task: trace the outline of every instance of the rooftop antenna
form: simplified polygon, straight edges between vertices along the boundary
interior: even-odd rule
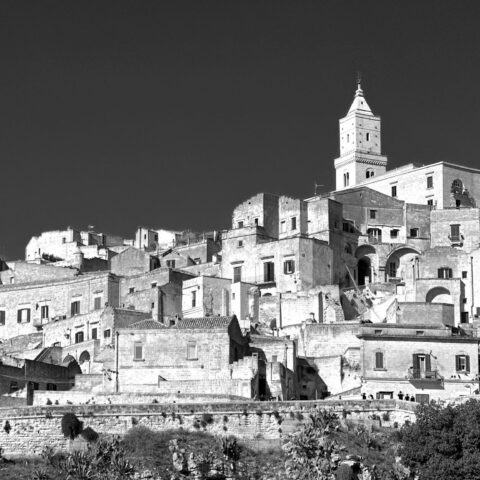
[[[362,75],[361,71],[358,70],[357,73],[357,87],[360,87],[362,82]]]
[[[319,187],[323,187],[326,185],[321,184],[317,184],[315,180],[314,185],[314,196],[318,195],[317,194],[317,188]]]

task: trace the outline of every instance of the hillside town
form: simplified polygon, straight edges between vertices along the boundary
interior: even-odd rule
[[[163,224],[139,227],[130,238],[98,232],[91,226],[83,230],[70,227],[33,236],[25,247],[25,259],[0,262],[0,406],[127,403],[176,402],[221,402],[341,399],[397,399],[415,402],[445,401],[479,394],[480,236],[480,170],[444,161],[428,165],[410,163],[390,171],[381,144],[381,118],[371,111],[359,82],[350,107],[339,123],[339,156],[333,162],[336,174],[336,190],[303,199],[261,192],[233,208],[230,228],[202,232],[169,230]]]

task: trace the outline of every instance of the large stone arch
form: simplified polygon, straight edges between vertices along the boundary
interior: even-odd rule
[[[438,303],[453,304],[453,298],[451,294],[450,290],[444,287],[434,287],[427,292],[426,297],[426,303]]]
[[[393,279],[398,279],[402,281],[413,281],[413,268],[415,267],[414,262],[415,257],[420,254],[420,251],[415,248],[408,246],[403,246],[403,245],[393,249],[388,255],[385,264],[385,281],[389,281]]]
[[[67,365],[73,361],[77,361],[76,360],[72,355],[69,354],[64,358],[62,363],[65,365]]]

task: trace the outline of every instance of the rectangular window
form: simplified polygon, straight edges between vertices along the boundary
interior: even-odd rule
[[[134,287],[130,287],[129,289],[129,293],[131,294],[134,293],[135,289]]]
[[[196,307],[196,291],[192,291],[191,294],[191,306],[192,308]]]
[[[463,279],[467,278],[467,271],[462,271],[462,277]]]
[[[285,233],[286,231],[286,223],[285,221],[281,221],[280,226],[280,231],[281,233]]]
[[[35,382],[32,382],[33,390],[39,390],[39,383]]]
[[[6,311],[2,310],[0,310],[0,325],[5,325],[6,321]]]
[[[292,217],[291,220],[291,230],[296,230],[297,228],[297,219],[296,217]]]
[[[451,230],[450,233],[450,240],[453,242],[459,242],[460,240],[460,225],[458,224],[453,224],[449,226]]]
[[[30,308],[26,308],[22,309],[19,309],[17,312],[17,322],[20,323],[26,323],[30,322]]]
[[[399,230],[397,229],[392,229],[390,232],[390,236],[393,240],[394,239],[398,238],[399,234]]]
[[[437,272],[438,274],[438,278],[448,279],[453,277],[453,272],[451,268],[447,267],[440,267]]]
[[[295,271],[295,261],[293,260],[286,260],[284,263],[284,273],[287,274],[293,274]]]
[[[41,307],[41,319],[44,320],[49,318],[49,307],[48,305],[44,305],[42,306]]]
[[[259,219],[257,218],[255,218],[254,221],[255,226],[258,226],[259,224]]]
[[[237,225],[239,229],[240,228],[243,228],[244,226],[244,222],[242,221],[238,221]]]
[[[244,240],[239,240],[237,244],[237,248],[242,248],[244,246],[243,241]]]
[[[370,210],[370,219],[376,219],[377,210]]]
[[[427,187],[428,189],[433,188],[433,176],[428,176],[427,179]]]
[[[80,343],[84,341],[84,333],[81,331],[75,333],[75,343]]]
[[[102,297],[95,297],[94,300],[94,310],[98,310],[102,308]]]
[[[233,283],[241,282],[242,278],[242,268],[241,266],[237,266],[233,268]]]
[[[46,385],[46,389],[49,391],[56,391],[57,389],[57,385],[52,383],[47,383]]]
[[[375,355],[375,369],[384,369],[384,359],[383,352],[376,352]]]
[[[195,360],[198,358],[197,355],[197,346],[196,342],[188,342],[187,345],[187,360]]]
[[[458,372],[462,372],[469,373],[470,371],[470,360],[468,355],[462,355],[456,355],[456,371]]]
[[[71,303],[71,316],[79,315],[80,313],[80,301],[75,301]]]
[[[144,360],[143,353],[143,344],[141,343],[136,342],[134,345],[134,359],[135,361],[139,361]]]
[[[392,278],[396,278],[397,274],[397,265],[396,261],[390,261],[388,267],[389,277]]]
[[[467,312],[461,312],[461,315],[460,322],[463,324],[469,323],[469,313]]]
[[[151,284],[151,288],[156,288],[157,286],[157,282],[152,282]]]
[[[91,338],[92,340],[96,340],[97,338],[97,328],[92,328],[91,334]]]
[[[175,260],[167,260],[166,263],[167,267],[170,268],[175,268],[176,262]]]
[[[410,231],[410,237],[412,238],[416,238],[418,237],[419,229],[417,228],[411,228]]]
[[[397,197],[397,187],[396,185],[391,187],[391,196],[393,197]]]
[[[111,336],[111,330],[109,329],[105,330],[104,331],[104,339],[109,339]]]
[[[274,263],[272,262],[265,262],[264,265],[264,282],[272,282],[275,280],[274,269]]]

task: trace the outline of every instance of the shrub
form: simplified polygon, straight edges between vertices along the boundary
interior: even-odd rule
[[[388,412],[384,412],[382,416],[382,419],[385,421],[389,421],[390,419],[390,413]]]
[[[52,401],[48,398],[47,397],[46,405],[52,405]]]
[[[298,421],[302,421],[304,418],[303,414],[301,412],[297,412],[296,414],[296,418]]]
[[[64,436],[69,438],[73,440],[82,432],[83,428],[83,423],[78,419],[74,413],[67,413],[62,417],[61,424],[61,429]]]
[[[207,423],[205,424],[210,424],[214,423],[214,419],[212,414],[208,413],[203,413],[202,418],[203,422]]]
[[[97,432],[88,426],[87,428],[83,429],[81,433],[80,434],[86,441],[90,443],[95,442],[98,440],[99,436]]]
[[[228,421],[228,417],[229,416],[225,415],[223,417],[223,422],[227,423]]]
[[[4,427],[4,431],[8,434],[9,434],[11,430],[11,426],[8,420],[5,423]]]

